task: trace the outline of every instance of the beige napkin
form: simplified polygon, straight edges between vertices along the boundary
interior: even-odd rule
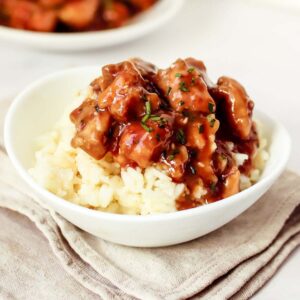
[[[97,238],[80,230],[33,198],[30,191],[15,173],[1,145],[0,149],[0,206],[8,209],[0,209],[0,274],[7,274],[0,277],[0,298],[21,298],[86,299],[99,297],[105,299],[180,299],[191,297],[206,299],[247,299],[267,282],[286,258],[300,243],[300,177],[290,172],[285,172],[266,195],[239,217],[220,229],[206,236],[185,244],[169,247],[153,249],[140,249],[116,245]],[[17,212],[28,217],[36,226],[40,232],[25,218],[11,211]],[[47,250],[47,239],[54,255]],[[18,280],[12,280],[13,274],[18,274]]]

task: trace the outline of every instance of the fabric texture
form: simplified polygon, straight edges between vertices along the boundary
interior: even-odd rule
[[[196,240],[179,245],[161,248],[142,249],[117,245],[97,238],[79,229],[45,206],[32,196],[31,192],[16,174],[5,152],[2,135],[0,141],[0,257],[0,298],[9,299],[173,299],[182,299],[190,297],[194,299],[248,299],[269,280],[291,252],[300,244],[300,177],[287,170],[267,193],[250,208],[236,219],[214,232]],[[1,123],[8,103],[0,102],[0,117]]]

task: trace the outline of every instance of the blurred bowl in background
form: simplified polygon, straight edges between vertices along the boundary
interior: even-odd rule
[[[115,45],[127,42],[143,36],[162,26],[178,13],[182,7],[184,2],[183,0],[160,0],[151,8],[135,17],[126,25],[120,28],[104,30],[73,33],[46,33],[38,32],[16,29],[4,26],[0,26],[0,39],[14,42],[36,48],[48,50],[73,51],[93,49]]]

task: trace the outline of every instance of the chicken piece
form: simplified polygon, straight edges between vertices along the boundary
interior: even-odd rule
[[[234,150],[235,152],[247,154],[248,155],[248,159],[244,161],[243,165],[239,166],[239,169],[241,173],[247,175],[245,176],[249,176],[250,172],[253,167],[253,161],[254,157],[257,152],[257,148],[259,147],[259,140],[256,128],[256,124],[253,121],[250,134],[247,140],[242,140],[240,139],[235,141]]]
[[[215,110],[215,102],[208,92],[208,88],[200,72],[194,67],[189,66],[187,62],[179,58],[175,63],[172,64],[170,68],[163,70],[159,70],[154,79],[158,87],[169,101],[170,104],[173,109],[179,112],[186,110],[205,113],[213,113]]]
[[[186,169],[186,164],[188,163],[189,157],[187,149],[184,145],[179,145],[181,146],[175,146],[168,151],[165,156],[162,157],[162,161],[165,166],[167,166],[167,170],[170,176],[177,182],[181,182],[185,173]]]
[[[132,58],[128,60],[139,70],[139,71],[143,77],[147,77],[150,75],[154,76],[157,72],[157,68],[155,65],[144,60],[136,57],[137,58]]]
[[[198,175],[202,178],[205,183],[216,182],[217,180],[211,163],[212,157],[216,147],[215,142],[215,135],[219,127],[219,122],[216,118],[214,114],[210,114],[206,117],[202,116],[193,116],[194,121],[188,121],[186,129],[187,141],[186,146],[196,151],[196,158],[195,168]]]
[[[126,61],[116,64],[111,64],[105,65],[102,69],[102,76],[98,78],[98,82],[101,89],[103,91],[111,84],[112,84],[115,79],[121,72],[129,70],[133,71],[131,70],[135,67],[128,61]]]
[[[107,24],[109,28],[115,28],[120,27],[129,20],[130,16],[130,12],[128,8],[125,4],[118,2],[112,2],[104,8],[103,14],[103,18],[104,20]]]
[[[28,23],[28,28],[35,31],[44,32],[50,32],[54,31],[57,23],[57,17],[55,12],[51,10],[43,10],[41,9],[34,13],[30,19]]]
[[[252,112],[254,107],[254,103],[248,96],[245,90],[242,85],[235,80],[228,77],[220,77],[216,87],[212,89],[212,93],[218,101],[223,101],[226,115],[230,126],[232,130],[236,136],[242,139],[248,139],[251,131],[252,123]]]
[[[157,73],[157,69],[154,65],[143,60],[138,58],[134,58],[129,60],[118,64],[111,64],[107,65],[102,68],[102,76],[98,79],[99,87],[100,85],[102,91],[106,89],[114,80],[119,73],[124,72],[134,72],[139,73],[139,74],[143,79],[147,79],[151,78]]]
[[[40,31],[49,32],[53,31],[56,25],[57,19],[55,12],[51,10],[44,9],[40,7],[36,4],[32,2],[26,1],[9,1],[4,3],[4,8],[7,12],[10,17],[9,25],[15,28],[32,30],[36,31]]]
[[[213,155],[213,165],[215,173],[218,177],[219,181],[218,183],[219,193],[220,199],[225,198],[230,196],[239,192],[239,188],[240,172],[236,163],[232,155],[232,153],[228,146],[228,143],[223,141],[216,140],[217,148]]]
[[[227,145],[225,141],[216,140],[217,149],[215,151],[212,158],[214,170],[215,174],[220,178],[224,178],[228,172],[228,170],[232,168],[232,167],[235,163],[232,156],[231,152]]]
[[[234,164],[228,173],[222,186],[221,199],[226,198],[235,194],[239,192],[240,173],[237,167]]]
[[[93,80],[90,84],[90,86],[92,90],[95,94],[95,97],[98,97],[99,93],[102,92],[102,88],[101,88],[103,81],[103,80],[102,76],[100,76]]]
[[[108,146],[107,143],[108,138],[107,137],[111,123],[111,117],[108,111],[99,109],[96,101],[94,100],[88,99],[72,112],[70,116],[71,121],[75,124],[76,128],[76,134],[71,142],[72,146],[76,148],[79,147],[96,159],[100,159],[106,154]]]
[[[29,29],[28,23],[33,14],[38,10],[38,6],[35,4],[30,2],[24,1],[12,1],[10,4],[9,1],[4,4],[4,6],[10,18],[9,26],[20,29]]]
[[[132,122],[125,126],[120,139],[119,146],[119,154],[117,159],[122,166],[129,164],[132,162],[136,163],[139,167],[144,168],[148,167],[154,162],[158,160],[161,153],[168,145],[170,141],[170,137],[172,136],[172,125],[175,119],[170,115],[162,114],[158,116],[164,121],[162,122],[149,119],[144,125],[142,122]]]
[[[100,3],[99,0],[80,0],[68,2],[64,5],[62,7],[59,11],[58,16],[61,21],[72,28],[77,29],[83,29],[89,25],[93,20],[98,8]]]
[[[215,86],[214,84],[209,78],[206,71],[206,67],[202,61],[194,59],[195,58],[188,57],[190,58],[185,59],[185,61],[189,67],[190,69],[195,68],[200,75],[203,79],[208,87],[211,88]]]
[[[195,148],[201,150],[204,148],[207,142],[211,142],[210,139],[211,136],[214,137],[219,127],[219,122],[214,114],[211,114],[206,117],[204,116],[192,116],[193,120],[194,121],[189,121],[187,124],[187,146],[193,148]]]
[[[145,103],[150,102],[152,110],[153,111],[157,110],[160,104],[160,100],[157,94],[148,92],[143,86],[145,83],[139,72],[132,63],[128,62],[122,66],[111,66],[109,72],[106,66],[102,83],[102,89],[108,84],[109,84],[102,93],[99,94],[98,99],[98,104],[100,108],[107,108],[115,119],[119,121],[127,121],[131,117],[136,118],[142,116],[145,112]],[[123,68],[123,70],[119,72],[119,68]]]

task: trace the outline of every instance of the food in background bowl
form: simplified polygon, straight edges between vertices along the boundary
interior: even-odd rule
[[[104,66],[100,77],[93,80],[87,92],[76,100],[51,132],[39,138],[35,166],[29,171],[38,183],[55,194],[69,201],[91,208],[103,211],[127,214],[152,214],[187,209],[217,201],[233,195],[246,188],[257,181],[268,157],[266,150],[266,141],[262,136],[258,124],[252,120],[253,103],[242,86],[235,80],[228,77],[221,77],[215,85],[209,80],[203,62],[191,58],[179,59],[168,68],[159,70],[153,65],[139,59],[132,59],[121,63]]]
[[[5,26],[33,31],[50,32],[68,32],[91,31],[115,28],[123,26],[134,16],[146,10],[154,4],[157,0],[129,0],[125,1],[119,0],[40,0],[36,1],[26,0],[0,0],[0,24]]]

